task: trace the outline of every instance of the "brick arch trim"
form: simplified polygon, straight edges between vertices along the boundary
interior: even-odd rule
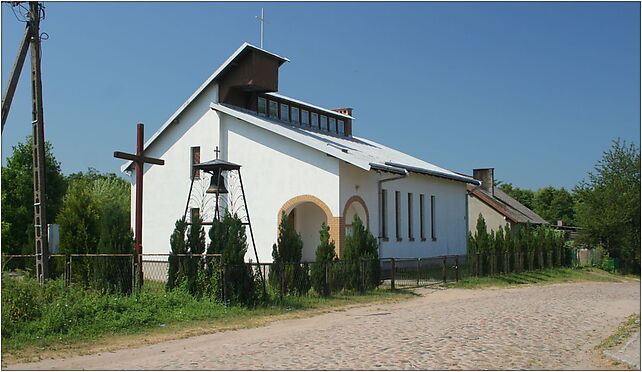
[[[322,209],[326,215],[329,222],[332,215],[332,213],[329,207],[320,199],[315,196],[306,194],[297,196],[287,201],[281,208],[278,213],[277,217],[277,221],[281,222],[282,213],[289,209],[294,207],[299,204],[306,202],[310,202],[316,205]]]
[[[346,224],[350,224],[352,220],[351,217],[346,215],[348,211],[349,206],[354,202],[361,204],[365,211],[366,217],[365,226],[369,231],[369,212],[367,206],[365,202],[361,197],[357,195],[352,195],[346,202],[343,212],[343,217]]]

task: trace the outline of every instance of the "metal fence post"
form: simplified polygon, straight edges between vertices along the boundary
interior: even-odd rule
[[[419,286],[420,280],[420,264],[421,258],[419,258],[417,259],[416,276],[416,282],[417,286]]]
[[[458,282],[459,280],[459,257],[457,254],[455,257],[455,281]]]
[[[328,291],[329,293],[329,288],[328,269],[328,261],[324,261],[324,289]]]
[[[132,292],[135,291],[136,287],[136,283],[135,278],[136,278],[135,261],[135,255],[132,254],[131,257],[131,276]]]
[[[227,297],[226,284],[227,264],[223,264],[222,267],[222,278],[221,280],[222,284],[222,288],[221,290],[223,302],[226,303]]]
[[[280,276],[279,280],[280,284],[280,299],[282,300],[285,293],[285,263],[281,261],[279,264]]]
[[[480,273],[480,268],[481,264],[480,259],[480,253],[476,253],[476,263],[475,261],[476,267],[476,277],[479,277]]]
[[[394,290],[395,288],[395,272],[396,270],[395,265],[395,259],[393,258],[391,258],[391,290]]]
[[[442,259],[442,266],[443,282],[446,283],[447,277],[446,260],[446,256],[443,256]]]

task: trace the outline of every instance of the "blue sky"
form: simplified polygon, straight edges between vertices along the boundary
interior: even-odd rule
[[[474,167],[494,167],[496,179],[533,189],[549,185],[571,188],[587,174],[616,137],[640,145],[640,3],[600,3],[259,3],[187,3],[47,2],[42,30],[50,35],[43,43],[43,83],[46,133],[65,174],[90,168],[119,173],[120,160],[112,158],[113,151],[135,151],[135,123],[145,123],[147,139],[242,42],[259,43],[259,25],[255,17],[264,6],[266,19],[265,48],[292,60],[280,69],[280,92],[325,107],[354,107],[354,134],[378,141],[450,170],[471,174]],[[2,137],[2,163],[11,152],[11,148],[30,132],[31,113],[28,59]],[[4,90],[24,27],[4,2],[2,7],[2,86]]]

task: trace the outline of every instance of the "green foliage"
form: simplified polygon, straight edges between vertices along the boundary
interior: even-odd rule
[[[301,309],[328,308],[334,306],[411,297],[407,292],[376,291],[358,295],[338,295],[330,299],[309,296],[301,297],[286,297],[282,301],[272,297],[264,306],[251,309],[223,304],[208,298],[196,299],[184,290],[178,288],[172,291],[150,292],[144,289],[131,295],[109,294],[72,285],[67,287],[62,280],[49,280],[42,288],[35,279],[27,278],[17,279],[4,275],[2,279],[2,352],[9,352],[26,347],[44,348],[62,343],[84,343],[89,340],[112,337],[117,334],[128,334],[157,329],[162,325],[184,329],[190,327],[192,321],[207,321],[211,326],[223,325],[232,320],[244,326],[254,326],[258,317],[292,312]]]
[[[34,254],[35,250],[33,242],[34,237],[33,222],[34,215],[33,204],[32,137],[27,135],[26,140],[12,147],[12,154],[6,160],[7,167],[2,167],[1,177],[2,181],[2,254]],[[52,144],[45,142],[45,177],[47,185],[47,223],[54,223],[62,204],[62,200],[67,186],[64,177],[61,172],[60,164],[54,157]]]
[[[168,258],[168,274],[167,289],[171,290],[179,286],[179,284],[185,280],[188,270],[186,265],[186,261],[177,255],[187,253],[187,247],[185,239],[185,235],[187,228],[187,223],[184,217],[175,222],[175,228],[170,237],[170,254]]]
[[[320,232],[320,243],[316,250],[315,257],[315,262],[311,267],[311,278],[312,286],[319,295],[327,297],[331,295],[331,291],[329,283],[328,272],[328,262],[331,262],[336,259],[335,246],[334,241],[330,241],[329,226],[324,222],[322,225]]]
[[[364,227],[362,222],[359,217],[355,214],[352,224],[352,235],[345,238],[344,259],[349,268],[344,279],[344,288],[350,290],[355,290],[362,291],[376,288],[380,283],[380,270],[378,252],[378,243],[375,237]]]
[[[311,285],[307,265],[303,267],[300,263],[302,256],[303,243],[301,238],[294,228],[288,222],[287,214],[283,213],[281,217],[281,222],[279,225],[277,244],[273,245],[273,251],[272,253],[275,270],[271,270],[269,276],[269,281],[272,287],[286,294],[305,295],[309,290]]]
[[[575,200],[572,194],[564,188],[557,189],[551,186],[538,189],[535,193],[533,201],[533,211],[551,224],[555,224],[560,220],[564,222],[567,225],[573,226],[575,223],[575,212],[574,208]]]
[[[232,215],[226,212],[222,221],[215,221],[209,233],[211,242],[207,253],[215,253],[222,254],[221,263],[223,266],[223,276],[224,284],[222,289],[226,300],[232,303],[248,306],[252,306],[256,305],[258,298],[257,292],[258,288],[252,268],[245,263],[245,256],[248,248],[245,228],[241,220],[236,214]]]
[[[478,257],[479,261],[480,275],[487,275],[502,272],[509,272],[564,265],[569,263],[566,253],[566,244],[562,234],[545,225],[541,225],[536,227],[530,224],[519,224],[511,229],[507,224],[505,230],[501,227],[496,231],[487,232],[485,221],[480,213],[478,219],[474,236],[470,231],[467,240],[467,250],[469,255],[468,264],[468,269],[475,273]]]
[[[549,186],[534,191],[527,189],[522,189],[509,183],[502,183],[497,187],[510,196],[536,213],[548,222],[552,224],[556,224],[558,220],[562,220],[565,225],[575,225],[575,196],[563,187],[559,189]]]
[[[134,254],[134,238],[130,226],[129,216],[122,213],[122,210],[115,205],[108,205],[103,210],[103,216],[100,237],[98,244],[98,253],[105,254]],[[133,257],[97,257],[95,260],[95,283],[97,288],[112,293],[131,293],[132,289],[132,263]]]
[[[56,222],[60,223],[60,252],[64,254],[125,253],[133,253],[131,247],[133,235],[130,226],[130,184],[114,174],[101,174],[91,167],[87,173],[79,172],[69,176],[69,186]],[[131,262],[125,258],[74,258],[74,279],[88,285],[92,279],[90,272],[94,271],[94,280],[102,289],[111,290],[118,288],[129,291],[131,286],[131,275],[116,278],[113,270],[124,275],[131,272]]]
[[[640,273],[640,184],[640,149],[633,145],[617,139],[608,151],[604,152],[602,159],[596,164],[594,172],[589,172],[587,181],[580,182],[574,191],[578,195],[577,212],[578,225],[582,227],[579,237],[579,241],[592,246],[601,245],[608,251],[610,257],[619,259],[625,269],[636,273]]]

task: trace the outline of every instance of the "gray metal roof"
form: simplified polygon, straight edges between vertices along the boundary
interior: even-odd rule
[[[252,124],[315,149],[342,160],[367,171],[372,169],[404,174],[411,172],[445,178],[452,180],[478,185],[479,181],[450,171],[386,146],[364,138],[335,135],[285,123],[265,117],[259,116],[254,112],[219,103],[211,103],[210,107],[215,110]]]

